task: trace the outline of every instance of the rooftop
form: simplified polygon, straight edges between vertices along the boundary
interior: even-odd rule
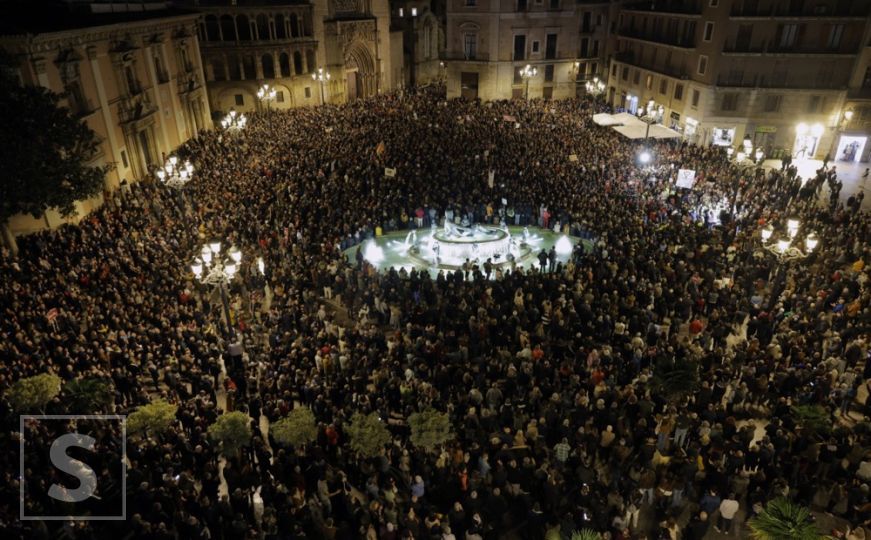
[[[0,36],[32,34],[40,34],[142,21],[182,15],[196,14],[194,10],[173,7],[166,2],[84,2],[53,0],[11,0],[3,4],[3,16],[0,20]]]

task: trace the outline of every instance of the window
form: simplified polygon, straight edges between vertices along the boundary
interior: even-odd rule
[[[612,65],[611,74],[612,78],[617,76],[617,68],[616,64]],[[867,73],[871,73],[871,68],[870,66],[868,72],[866,72],[866,79],[870,80]]]
[[[792,47],[795,43],[798,30],[798,24],[787,24],[785,25],[779,25],[780,35],[779,46],[782,48]]]
[[[555,59],[557,54],[557,34],[550,33],[546,35],[545,51],[545,59]]]
[[[593,43],[592,52],[592,56],[598,56],[599,54],[599,40],[594,40]]]
[[[815,113],[819,112],[820,108],[821,96],[811,96],[809,100],[807,113]]]
[[[550,9],[553,10],[558,10],[560,6],[560,0],[550,0]]]
[[[477,1],[475,0],[465,0],[465,6],[468,7],[474,7],[477,5]]]
[[[283,91],[278,91],[276,94],[276,102],[281,103],[285,102],[284,101],[284,96]]]
[[[712,7],[718,7],[719,1],[720,0],[710,0],[709,6]]]
[[[129,163],[127,154],[125,149],[122,149],[120,153],[122,161],[124,168],[129,168]]]
[[[527,10],[527,0],[517,0],[517,10],[518,12],[522,12]]]
[[[168,81],[167,75],[163,67],[161,58],[159,55],[155,54],[153,58],[154,64],[155,74],[159,82],[163,83]]]
[[[476,59],[477,39],[477,34],[472,33],[464,34],[464,56],[466,60],[472,59]]]
[[[235,100],[235,105],[238,106],[243,106],[244,104],[244,96],[241,94],[235,94],[234,98]]]
[[[580,57],[583,58],[587,58],[589,55],[589,38],[581,38]]]
[[[706,22],[704,29],[704,38],[703,36],[704,41],[708,42],[712,40],[714,28],[714,22]]]
[[[725,93],[723,97],[721,105],[721,111],[735,111],[737,107],[738,95],[737,93]]]
[[[674,95],[674,99],[678,100],[682,100],[684,87],[683,84],[677,84],[675,87]]]
[[[540,52],[540,41],[536,40],[535,40],[533,41],[532,42],[532,53],[537,54]]]
[[[526,57],[526,36],[522,34],[514,35],[514,39],[513,60],[524,60]]]
[[[544,74],[544,78],[545,82],[553,82],[554,78],[554,64],[550,64],[545,66]]]
[[[667,79],[662,79],[660,83],[660,94],[665,95],[668,93],[668,83]]]
[[[708,57],[704,55],[700,55],[698,61],[698,66],[697,70],[699,75],[705,75],[707,67]]]
[[[648,74],[645,81],[645,86],[647,90],[651,90],[653,86],[653,76]]]
[[[305,87],[304,90],[304,95],[306,99],[310,99],[311,97],[311,87]]]
[[[830,49],[839,49],[844,29],[844,24],[837,24],[832,26],[829,35],[827,43],[827,47]]]
[[[623,67],[621,76],[622,80],[627,81],[628,81],[628,75],[629,71],[628,67]]]
[[[700,93],[697,89],[693,89],[692,94],[692,99],[691,103],[692,107],[697,107],[700,99]]]
[[[636,85],[640,83],[640,71],[638,70],[633,70],[633,84],[637,84]]]
[[[764,104],[764,112],[779,112],[781,107],[782,96],[778,95],[767,95]]]
[[[399,10],[399,17],[404,17],[404,8],[400,7]]]
[[[591,32],[592,28],[591,27],[592,13],[588,11],[583,13],[582,19],[581,32]]]

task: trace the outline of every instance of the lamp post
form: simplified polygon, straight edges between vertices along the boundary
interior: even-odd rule
[[[263,103],[266,105],[267,111],[269,111],[271,102],[275,100],[277,95],[277,91],[268,84],[263,84],[259,89],[256,94],[261,103]]]
[[[182,165],[176,156],[170,156],[167,160],[162,168],[157,169],[156,176],[163,184],[173,188],[182,188],[191,180],[194,170],[194,166],[187,159]]]
[[[598,98],[604,91],[606,86],[598,77],[594,77],[593,81],[587,81],[585,84],[586,93],[593,96],[594,98]]]
[[[772,255],[777,263],[777,267],[768,306],[769,310],[773,308],[782,291],[788,265],[795,261],[801,260],[811,255],[819,244],[819,239],[813,231],[805,236],[799,235],[801,224],[797,218],[789,218],[786,222],[786,234],[775,237],[775,227],[768,225],[760,231],[761,246],[767,253]]]
[[[636,112],[639,119],[646,123],[645,140],[649,138],[649,130],[651,125],[658,123],[661,118],[665,108],[661,105],[657,105],[654,100],[651,99],[647,105],[647,110],[643,107],[639,107]]]
[[[235,247],[231,247],[225,255],[224,259],[221,250],[221,242],[213,241],[206,244],[201,248],[199,257],[194,260],[191,269],[199,282],[205,285],[217,287],[220,292],[223,306],[228,338],[232,339],[236,336],[231,322],[228,297],[226,288],[238,272],[238,266],[242,259],[242,253]]]
[[[537,68],[528,64],[519,70],[519,74],[524,82],[525,84],[525,99],[529,100],[528,93],[529,85],[529,81],[531,78],[536,76],[538,71]]]
[[[221,125],[224,130],[233,133],[237,133],[244,129],[247,123],[247,119],[244,114],[239,114],[232,108],[229,113],[221,120]]]
[[[326,83],[330,80],[331,76],[329,72],[324,69],[319,67],[312,75],[312,79],[320,84],[321,104],[322,105],[326,104],[325,97],[325,91],[324,87]]]

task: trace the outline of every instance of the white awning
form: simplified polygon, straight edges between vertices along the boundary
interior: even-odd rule
[[[648,133],[646,125],[641,121],[641,125],[625,125],[612,127],[613,129],[622,135],[630,139],[643,139],[646,135],[654,139],[659,139],[680,138],[681,134],[674,130],[660,125],[651,125]]]
[[[634,115],[626,112],[623,112],[612,116],[613,118],[619,122],[619,124],[626,126],[633,126],[640,125],[644,127],[645,123]]]
[[[608,126],[619,125],[622,123],[620,121],[615,119],[612,115],[605,113],[600,113],[593,115],[593,122],[598,125],[603,126]]]

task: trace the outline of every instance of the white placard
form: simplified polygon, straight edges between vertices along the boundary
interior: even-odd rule
[[[695,179],[695,171],[687,169],[679,169],[676,184],[676,186],[681,188],[692,189]]]
[[[578,156],[575,154],[571,154],[568,159],[569,159],[570,162],[577,162],[578,160]]]
[[[396,169],[394,168],[385,168],[384,171],[384,176],[390,178],[391,178],[395,177],[396,173]]]
[[[491,189],[494,187],[495,173],[495,171],[491,170],[488,173],[488,184]]]

